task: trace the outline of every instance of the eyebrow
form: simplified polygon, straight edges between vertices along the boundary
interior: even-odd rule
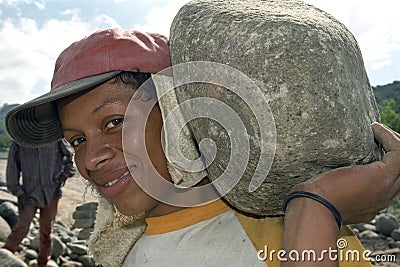
[[[103,102],[103,103],[98,106],[94,108],[90,115],[94,115],[98,112],[105,107],[109,105],[114,104],[119,102],[118,99],[114,98],[112,99],[108,99]]]
[[[62,128],[62,131],[77,131],[71,128]]]
[[[109,105],[111,105],[119,102],[117,98],[112,98],[114,99],[108,99],[106,100],[102,103],[93,109],[93,111],[88,115],[90,116],[94,116],[94,115],[105,107]],[[66,131],[76,131],[75,129],[71,128],[64,128],[61,130]]]

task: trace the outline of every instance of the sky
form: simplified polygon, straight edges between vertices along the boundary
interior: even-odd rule
[[[82,38],[99,29],[114,27],[156,32],[169,36],[169,28],[174,17],[179,10],[188,0],[33,0],[0,0],[0,105],[25,102],[49,91],[55,60],[62,51],[73,42]],[[355,37],[360,47],[369,79],[372,86],[388,84],[400,79],[400,18],[399,20],[400,1],[396,0],[367,1],[361,0],[303,0],[306,2],[328,12],[348,27]]]

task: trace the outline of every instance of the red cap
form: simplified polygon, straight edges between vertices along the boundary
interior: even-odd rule
[[[60,54],[56,63],[50,92],[17,107],[8,112],[5,119],[8,132],[14,140],[24,146],[33,147],[49,144],[62,138],[63,134],[60,121],[53,101],[74,94],[84,91],[110,79],[123,71],[128,71],[150,73],[156,73],[170,66],[170,57],[168,40],[165,36],[154,33],[148,33],[131,30],[123,31],[117,28],[113,29],[100,30],[81,40],[72,44]]]
[[[60,54],[56,62],[54,73],[51,85],[51,89],[57,88],[67,83],[87,77],[117,70],[151,73],[156,73],[170,66],[170,62],[169,45],[167,37],[154,33],[148,33],[131,30],[122,31],[121,29],[117,28],[113,29],[100,30],[83,39],[72,44]]]

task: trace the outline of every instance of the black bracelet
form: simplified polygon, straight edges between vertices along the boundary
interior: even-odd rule
[[[299,197],[303,197],[310,198],[316,201],[317,201],[325,206],[331,211],[335,218],[339,228],[340,230],[342,226],[342,218],[339,212],[334,205],[333,205],[328,201],[320,196],[309,192],[303,191],[297,191],[299,192],[294,192],[289,194],[285,199],[284,204],[284,212],[286,212],[286,209],[289,201],[295,198]]]

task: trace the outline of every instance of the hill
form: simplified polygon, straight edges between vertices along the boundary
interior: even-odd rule
[[[17,106],[18,106],[18,104],[14,104],[8,105],[10,104],[4,104],[0,109],[0,134],[5,134],[6,132],[6,130],[4,124],[4,119],[8,111]]]
[[[3,105],[0,110],[0,118],[4,118],[7,112],[13,108],[19,105],[20,104],[7,104],[7,103]]]
[[[10,104],[4,104],[0,109],[0,152],[4,152],[8,150],[8,149],[11,144],[11,139],[7,132],[5,127],[5,123],[4,119],[8,111],[17,106],[18,106],[18,104],[14,104],[8,105]]]
[[[374,93],[377,100],[379,110],[381,117],[382,122],[396,131],[400,133],[400,81],[394,81],[393,83],[381,86],[373,87]]]
[[[400,81],[393,81],[395,82],[389,84],[380,86],[372,87],[376,98],[378,103],[379,104],[386,100],[390,99],[394,99],[397,105],[400,105]]]

